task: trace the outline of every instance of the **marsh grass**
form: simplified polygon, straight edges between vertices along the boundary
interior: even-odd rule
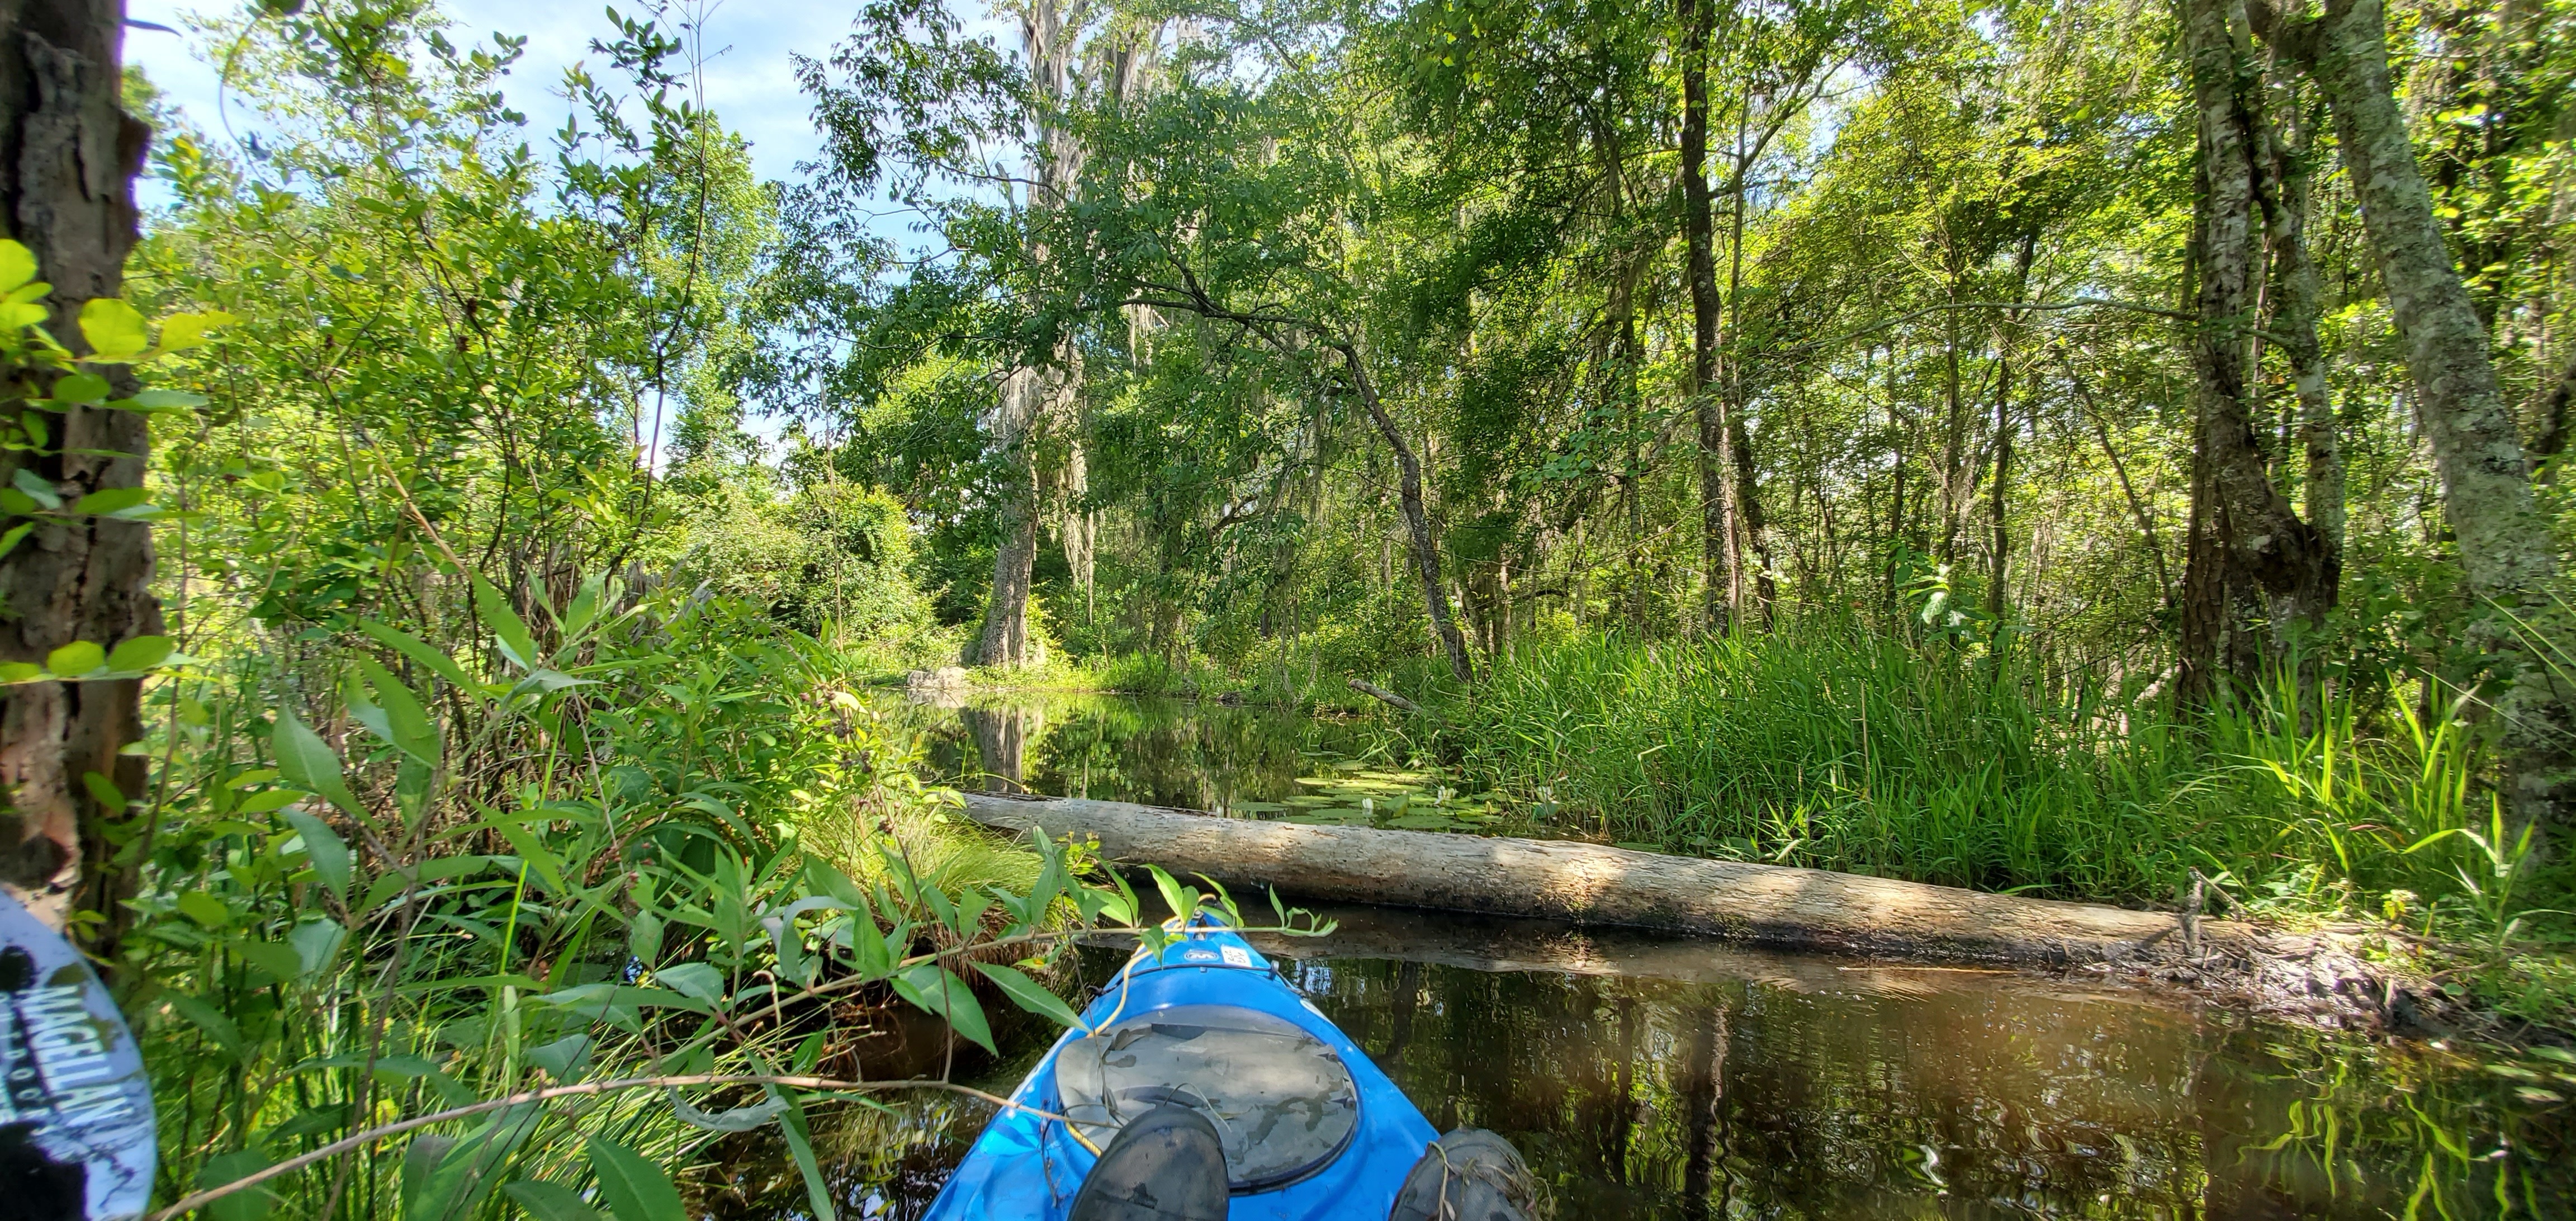
[[[1559,826],[1606,839],[1692,852],[2071,899],[2168,903],[2196,869],[2238,902],[2315,916],[2366,913],[2422,926],[2444,918],[2496,938],[2554,930],[2543,905],[2564,883],[2537,870],[2522,828],[2507,826],[2486,779],[2483,745],[2464,700],[2429,718],[2397,705],[2373,723],[2340,691],[2302,712],[2287,682],[2182,723],[2159,701],[2124,702],[2087,690],[2047,699],[2022,666],[1863,632],[1804,626],[1769,635],[1687,643],[1584,639],[1520,651],[1500,662],[1476,698],[1447,700],[1448,740],[1472,771],[1554,804]]]

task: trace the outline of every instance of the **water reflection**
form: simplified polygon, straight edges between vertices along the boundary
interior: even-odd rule
[[[1314,719],[1274,709],[1097,695],[1016,693],[1010,701],[977,700],[949,709],[892,695],[879,700],[880,712],[922,741],[932,773],[963,787],[1121,800],[1199,809],[1232,808],[1239,802],[1279,802],[1302,792],[1296,779],[1318,767],[1318,759],[1401,758],[1407,744],[1372,722]]]
[[[2433,1049],[2375,1047],[2142,994],[2021,973],[1927,970],[1511,922],[1351,909],[1335,938],[1265,946],[1294,955],[1284,974],[1374,1056],[1439,1127],[1482,1126],[1504,1133],[1528,1155],[1561,1218],[2050,1216],[2196,1218],[2567,1215],[2576,1176],[2565,1111],[2515,1098],[2512,1079]],[[846,1111],[819,1136],[852,1216],[918,1217],[985,1117],[982,1107],[941,1099],[890,1112]],[[706,1200],[717,1216],[790,1216],[803,1211],[801,1186],[781,1155],[745,1153],[731,1189]],[[1028,1032],[1009,1061],[972,1071],[989,1087],[1013,1084],[1043,1047],[1043,1032]],[[1103,982],[1121,955],[1113,946],[1085,949],[1087,978]]]

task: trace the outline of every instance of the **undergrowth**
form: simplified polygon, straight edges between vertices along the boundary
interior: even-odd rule
[[[2567,944],[2567,869],[2544,865],[2530,828],[2509,820],[2490,782],[2491,764],[2473,698],[2457,698],[2422,716],[2406,700],[2377,700],[2369,713],[2349,687],[2302,699],[2287,679],[2186,721],[2163,700],[2119,701],[2094,690],[2041,699],[2033,676],[2010,664],[1864,632],[1805,626],[1767,636],[1646,644],[1597,637],[1522,649],[1497,664],[1481,689],[1442,701],[1440,743],[1479,775],[1514,790],[1563,830],[1673,851],[1821,868],[2046,897],[2170,905],[2198,872],[2235,904],[2290,922],[2365,920],[2459,947],[2485,966],[2472,973],[2505,1004],[2559,1010],[2571,992],[2558,950]]]

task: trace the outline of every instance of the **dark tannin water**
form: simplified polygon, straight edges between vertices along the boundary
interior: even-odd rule
[[[2169,1218],[2570,1216],[2576,1201],[2576,1058],[2474,1056],[2423,1044],[2380,1044],[2246,1018],[2151,992],[2018,972],[1940,969],[1753,951],[1727,944],[1380,909],[1330,909],[1342,927],[1325,939],[1262,939],[1287,979],[1372,1054],[1438,1127],[1479,1126],[1505,1134],[1530,1160],[1559,1218],[2096,1216]],[[816,1139],[846,1216],[919,1217],[990,1111],[976,1102],[940,1097],[820,1118]],[[700,1197],[718,1216],[804,1216],[804,1188],[783,1152],[754,1143],[733,1150],[732,1172]],[[1120,736],[1061,713],[1101,775],[1186,777],[1193,766],[1141,758],[1140,740],[1225,741],[1206,725],[1155,724],[1135,709],[1111,710],[1141,732]],[[998,1063],[959,1059],[960,1078],[1006,1092],[1044,1050],[1052,1032],[1022,1023]],[[1065,775],[1043,735],[1021,738],[1023,774],[1038,782]],[[1084,949],[1085,979],[1105,982],[1123,953],[1109,946]],[[1311,743],[1312,730],[1279,724],[1255,742]],[[1094,790],[1091,795],[1187,801],[1188,793]],[[1200,778],[1220,796],[1258,800],[1222,776]],[[1293,748],[1269,773],[1306,771]]]

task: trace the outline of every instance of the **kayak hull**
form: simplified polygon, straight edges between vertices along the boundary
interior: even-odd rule
[[[1141,950],[1083,1014],[1085,1028],[1100,1028],[1181,1006],[1225,1005],[1250,1010],[1292,1023],[1333,1050],[1349,1073],[1357,1096],[1357,1124],[1344,1151],[1309,1176],[1276,1188],[1234,1194],[1229,1204],[1229,1221],[1316,1221],[1387,1216],[1402,1181],[1438,1133],[1366,1053],[1280,978],[1274,966],[1232,930],[1204,921],[1181,934],[1156,957]],[[1014,1105],[995,1114],[925,1215],[927,1221],[1064,1221],[1077,1190],[1098,1156],[1055,1118],[1064,1109],[1056,1071],[1066,1048],[1086,1036],[1083,1030],[1067,1030],[1010,1097]]]

